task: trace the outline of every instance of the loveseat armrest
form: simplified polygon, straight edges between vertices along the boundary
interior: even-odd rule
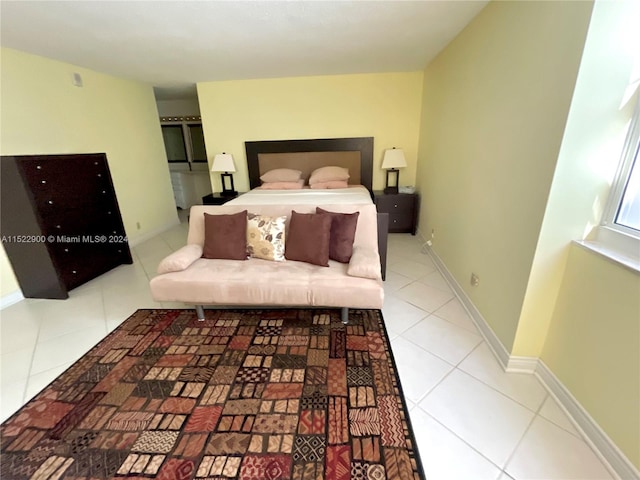
[[[163,259],[158,266],[157,273],[161,274],[173,272],[182,271],[189,267],[193,262],[202,257],[203,251],[203,247],[198,244],[189,244],[179,249]]]
[[[347,273],[348,275],[358,277],[376,279],[381,279],[380,256],[374,249],[361,246],[354,246],[352,255],[348,266]]]

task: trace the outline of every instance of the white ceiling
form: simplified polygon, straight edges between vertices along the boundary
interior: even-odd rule
[[[422,70],[488,2],[455,0],[441,1],[426,0],[418,1],[387,0],[373,1],[111,1],[94,0],[74,1],[24,1],[0,0],[0,45],[78,65],[98,71],[151,83],[160,99],[178,98],[193,90],[194,83],[205,81],[296,76]]]

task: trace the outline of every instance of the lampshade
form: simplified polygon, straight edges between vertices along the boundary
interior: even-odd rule
[[[402,149],[396,149],[395,147],[392,149],[386,149],[384,155],[381,169],[392,169],[403,168],[407,166],[406,160]]]
[[[215,155],[212,165],[211,172],[236,172],[232,154],[223,153]]]

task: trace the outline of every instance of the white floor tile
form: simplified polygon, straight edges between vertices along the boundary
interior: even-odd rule
[[[434,271],[419,279],[418,278],[418,282],[425,284],[444,291],[449,293],[453,293],[453,291],[449,285],[439,271]]]
[[[429,265],[425,265],[405,258],[400,258],[396,261],[392,260],[388,262],[387,271],[392,271],[412,279],[412,280],[416,280],[434,271],[435,267]]]
[[[422,348],[454,365],[458,364],[462,360],[482,341],[482,337],[476,334],[455,325],[434,315],[430,315],[419,322],[400,335],[404,338],[416,344]]]
[[[40,319],[41,311],[32,300],[24,300],[2,310],[0,314],[1,318],[0,325],[0,354],[4,354],[31,347],[36,343],[41,321]]]
[[[106,273],[100,277],[101,284],[103,289],[120,285],[135,285],[148,283],[148,278],[142,266],[139,261],[126,265],[122,265]]]
[[[505,469],[512,477],[519,480],[536,479],[559,480],[607,480],[613,478],[605,467],[583,440],[577,438],[561,428],[537,415]]]
[[[38,338],[38,343],[45,342],[54,338],[91,327],[104,326],[105,320],[103,301],[101,291],[97,290],[88,295],[72,298],[74,309],[69,309],[67,304],[61,303],[56,304],[49,308],[42,316],[42,322]]]
[[[479,381],[456,369],[450,374],[419,403],[420,407],[498,466],[504,466],[534,417],[534,413]]]
[[[421,409],[417,407],[410,412],[410,418],[426,478],[430,480],[460,480],[464,479],[483,480],[494,480],[502,473],[499,468],[450,431],[435,420]]]
[[[122,285],[112,286],[103,290],[103,294],[105,317],[109,332],[123,321],[133,314],[136,310],[146,308],[163,308],[161,303],[154,300],[151,295],[147,281],[142,285],[136,284],[128,286]]]
[[[390,337],[394,337],[402,333],[428,315],[428,313],[400,299],[393,295],[387,295],[384,300],[383,313],[384,322]]]
[[[505,472],[502,472],[500,476],[499,476],[497,480],[516,480]]]
[[[418,402],[427,393],[439,383],[448,373],[452,371],[453,366],[433,355],[427,352],[414,344],[400,337],[391,341],[392,350],[398,370],[402,387],[405,397],[414,402]]]
[[[562,409],[551,395],[548,395],[538,413],[541,416],[581,439],[581,435],[567,415]]]
[[[161,234],[162,237],[172,250],[176,250],[186,245],[187,239],[188,230],[180,226],[171,229]]]
[[[433,312],[438,316],[457,325],[473,332],[477,333],[478,331],[473,321],[462,304],[457,298],[454,298]]]
[[[161,235],[159,235],[140,244],[133,248],[140,260],[142,261],[149,258],[160,258],[165,256],[172,252],[172,249],[167,242],[163,239]]]
[[[31,367],[32,359],[34,355],[34,345],[25,348],[7,353],[0,354],[0,385],[4,386],[25,380],[29,373]]]
[[[72,361],[56,367],[30,376],[28,380],[25,396],[25,402],[29,401],[32,398],[59,376],[69,367],[74,363]]]
[[[476,348],[470,355],[461,362],[458,368],[499,391],[536,413],[548,394],[535,375],[520,373],[506,373],[499,364],[487,345],[483,343]]]
[[[34,355],[31,371],[31,375],[36,374],[77,360],[106,336],[106,324],[99,326],[94,326],[39,343]]]
[[[384,283],[384,287],[385,295],[387,295],[398,290],[403,287],[414,281],[410,278],[402,275],[391,271],[387,271],[386,276]]]
[[[414,282],[397,291],[395,295],[404,300],[428,312],[433,312],[451,300],[455,295],[451,292],[447,292],[419,282]]]
[[[27,383],[26,379],[11,384],[3,385],[0,389],[0,421],[3,422],[23,405],[24,401],[25,393]]]

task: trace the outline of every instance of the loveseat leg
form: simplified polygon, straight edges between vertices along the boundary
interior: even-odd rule
[[[196,305],[195,307],[197,315],[199,321],[203,321],[205,320],[204,309],[202,305]]]
[[[348,324],[349,314],[349,308],[347,307],[342,307],[341,310],[341,319],[343,324]]]

